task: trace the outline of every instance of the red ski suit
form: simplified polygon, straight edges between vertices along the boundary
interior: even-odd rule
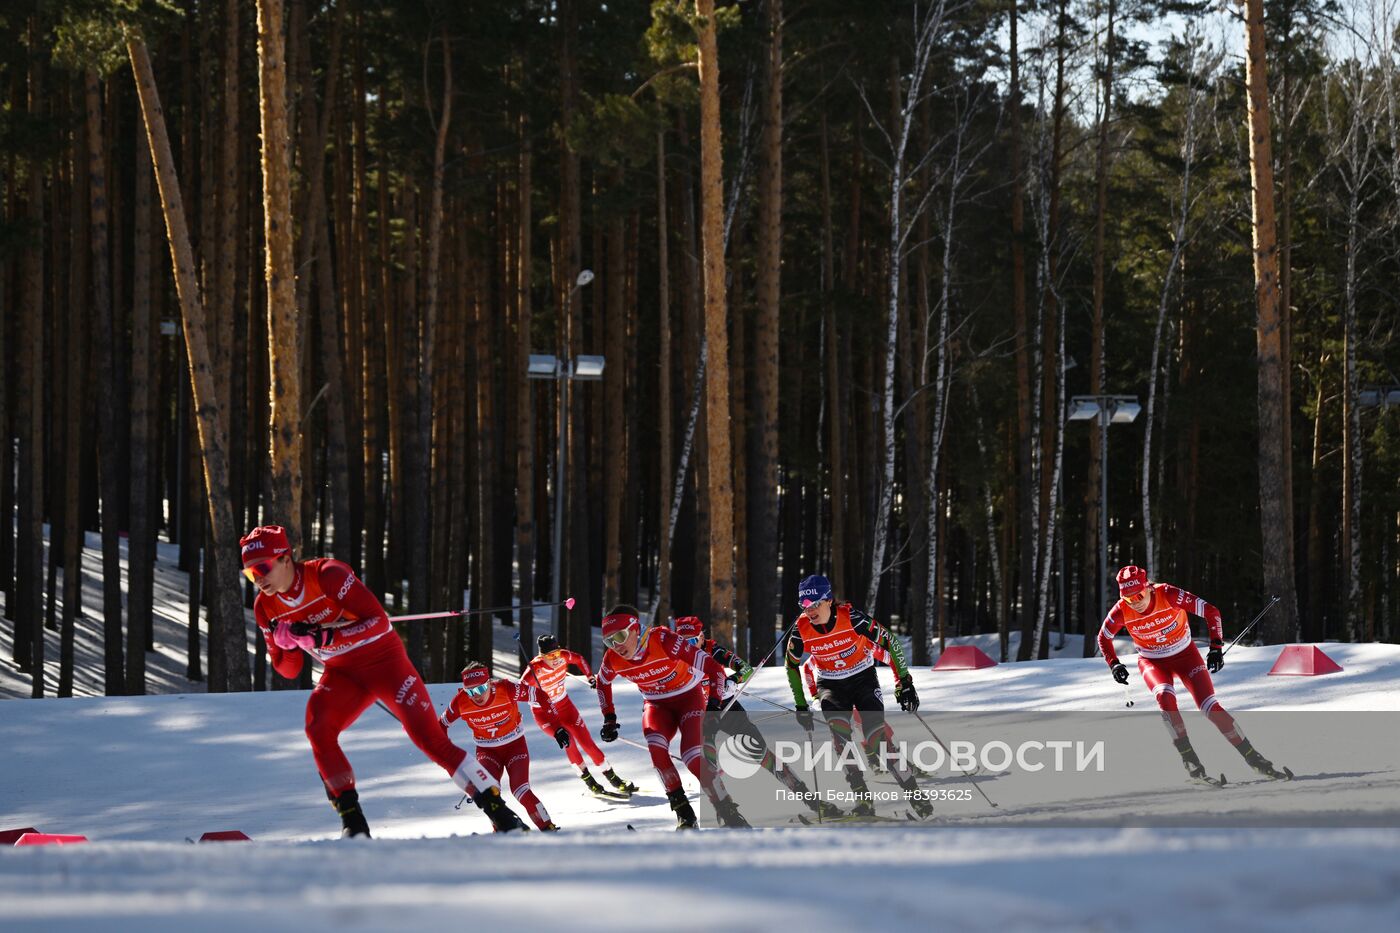
[[[1138,650],[1138,668],[1147,686],[1151,689],[1173,737],[1179,739],[1186,737],[1185,725],[1179,711],[1173,679],[1181,679],[1199,708],[1233,745],[1239,745],[1244,739],[1234,720],[1216,700],[1212,679],[1191,636],[1187,612],[1207,620],[1212,646],[1223,644],[1222,616],[1217,608],[1189,592],[1168,584],[1150,584],[1150,601],[1142,612],[1135,611],[1122,599],[1115,603],[1102,625],[1098,638],[1100,650],[1110,666],[1118,661],[1112,638],[1126,627]]]
[[[619,675],[635,683],[644,697],[643,729],[654,766],[668,793],[682,786],[669,752],[670,741],[679,730],[681,741],[681,759],[712,797],[720,786],[704,754],[703,718],[707,702],[701,684],[707,679],[715,696],[724,690],[725,671],[715,660],[668,629],[652,627],[643,634],[637,658],[626,659],[610,648],[605,654],[597,676],[597,692],[601,710],[605,716],[614,715],[611,684]]]
[[[567,694],[567,678],[570,666],[575,666],[588,678],[593,674],[586,658],[572,651],[561,649],[548,655],[538,655],[530,661],[522,682],[536,687],[536,695],[530,702],[534,719],[541,730],[552,738],[559,728],[565,728],[571,740],[565,751],[569,762],[581,771],[584,767],[582,754],[586,753],[594,766],[605,766],[606,758],[589,733],[580,713]],[[547,697],[548,703],[539,702],[538,696]]]
[[[445,733],[452,722],[461,719],[471,728],[476,745],[476,757],[483,767],[499,781],[504,773],[508,774],[512,793],[524,807],[537,827],[543,829],[550,821],[549,814],[531,789],[529,751],[522,727],[522,720],[517,702],[537,702],[535,688],[524,683],[516,683],[502,679],[491,679],[488,697],[480,704],[475,703],[463,689],[459,689],[439,719],[439,723]]]
[[[497,785],[471,754],[453,744],[436,722],[432,701],[378,600],[344,563],[329,559],[314,559],[296,563],[294,583],[287,593],[266,596],[260,593],[254,603],[255,620],[263,633],[272,667],[285,678],[298,677],[305,662],[303,650],[285,651],[276,645],[271,634],[281,621],[316,624],[322,647],[306,650],[324,663],[324,670],[306,705],[305,729],[321,777],[329,791],[335,795],[356,785],[353,771],[339,744],[339,737],[376,699],[383,702],[418,748],[450,774],[459,788],[469,792]]]

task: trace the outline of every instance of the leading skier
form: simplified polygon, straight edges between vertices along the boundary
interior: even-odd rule
[[[1128,670],[1118,659],[1112,640],[1125,627],[1137,648],[1137,665],[1146,685],[1153,693],[1184,766],[1193,779],[1212,782],[1191,743],[1177,702],[1174,678],[1183,683],[1202,712],[1256,772],[1273,779],[1292,779],[1292,773],[1286,768],[1279,770],[1253,747],[1231,715],[1217,701],[1211,676],[1223,667],[1223,627],[1220,609],[1193,594],[1173,585],[1149,581],[1145,569],[1130,564],[1117,571],[1120,598],[1105,617],[1098,635],[1098,645],[1117,683],[1127,684]],[[1187,612],[1205,619],[1209,630],[1209,650],[1204,661],[1192,639]]]

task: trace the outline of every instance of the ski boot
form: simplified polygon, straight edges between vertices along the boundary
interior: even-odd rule
[[[559,827],[551,820],[547,820],[543,825],[539,827],[540,831],[547,832],[555,832],[559,831]]]
[[[501,796],[499,788],[494,786],[481,789],[472,795],[473,802],[490,820],[495,832],[507,832],[515,830],[528,831],[528,827],[523,822],[506,804]]]
[[[634,783],[626,780],[618,776],[611,767],[603,771],[604,778],[619,792],[629,796],[638,791],[638,786]]]
[[[907,792],[910,808],[919,819],[927,819],[933,816],[934,809],[931,801],[919,793],[917,787],[911,784],[903,789]]]
[[[354,788],[350,788],[331,798],[334,807],[341,818],[343,827],[341,837],[346,838],[361,836],[371,838],[370,831],[365,817],[359,805],[357,792]]]
[[[820,820],[829,820],[836,819],[844,815],[843,811],[838,807],[827,801],[823,800],[809,801],[808,806]]]
[[[1237,748],[1247,764],[1258,773],[1273,780],[1291,780],[1294,776],[1288,768],[1278,769],[1255,749],[1246,738]]]
[[[683,788],[678,788],[667,793],[667,798],[677,818],[677,830],[696,829],[698,825],[696,815],[687,797]]]
[[[1173,744],[1181,756],[1182,762],[1190,777],[1194,780],[1206,780],[1208,776],[1206,770],[1192,746],[1188,737],[1174,740]]]
[[[584,770],[580,777],[587,789],[593,794],[599,796],[606,797],[611,795],[596,778],[590,771]]]
[[[729,828],[751,828],[750,824],[742,817],[734,800],[726,797],[720,800],[715,800],[714,805],[717,819],[722,826]]]
[[[866,817],[872,817],[876,815],[874,809],[870,791],[863,777],[858,770],[853,770],[848,768],[846,774],[848,783],[851,788],[854,797],[858,802],[851,812],[851,816]]]

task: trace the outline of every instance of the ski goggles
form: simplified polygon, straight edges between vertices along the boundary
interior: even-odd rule
[[[618,648],[625,644],[628,639],[629,635],[638,630],[634,627],[628,626],[613,632],[603,637],[604,644],[610,648]]]
[[[276,559],[274,558],[256,562],[256,563],[245,566],[242,571],[243,575],[251,582],[256,583],[259,579],[267,576],[276,565]]]
[[[799,605],[804,611],[815,607],[826,600],[818,599],[804,598],[799,601]]]
[[[486,696],[491,689],[491,685],[488,681],[487,683],[476,686],[464,688],[468,696],[473,699],[480,699]]]

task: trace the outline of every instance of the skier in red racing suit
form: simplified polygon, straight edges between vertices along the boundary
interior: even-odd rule
[[[1223,667],[1223,624],[1218,608],[1195,595],[1171,584],[1148,582],[1146,570],[1129,564],[1117,573],[1120,597],[1104,619],[1098,638],[1098,646],[1118,683],[1127,684],[1128,669],[1118,660],[1112,638],[1126,627],[1138,650],[1137,665],[1146,685],[1152,690],[1185,768],[1193,779],[1206,779],[1206,771],[1192,746],[1178,708],[1174,678],[1184,683],[1196,704],[1253,769],[1270,778],[1288,779],[1293,775],[1286,768],[1280,771],[1254,748],[1231,715],[1217,702],[1211,676]],[[1187,612],[1205,618],[1209,628],[1210,648],[1204,661],[1192,639]]]
[[[512,792],[541,831],[553,831],[558,829],[530,786],[530,756],[517,703],[542,701],[549,710],[547,698],[537,697],[537,687],[491,677],[488,669],[478,661],[470,661],[462,671],[462,685],[438,720],[445,733],[452,722],[461,719],[472,730],[478,761],[498,781],[508,773]],[[561,726],[551,735],[561,747],[569,747],[569,732]]]
[[[558,646],[555,635],[542,633],[537,640],[539,653],[529,661],[520,682],[536,687],[530,699],[531,710],[537,725],[548,735],[555,736],[562,727],[570,740],[564,748],[568,759],[589,791],[598,796],[629,796],[639,790],[636,785],[620,777],[590,735],[580,713],[568,695],[566,681],[571,668],[577,668],[586,679],[590,688],[595,687],[596,681],[586,657]],[[615,790],[608,791],[584,765],[583,754],[588,756],[594,766],[601,769],[604,777]]]
[[[607,648],[595,682],[604,724],[599,733],[605,743],[617,740],[619,728],[612,698],[612,681],[619,676],[632,680],[644,697],[643,729],[651,756],[681,830],[696,828],[696,818],[672,761],[669,749],[671,739],[680,732],[682,760],[700,782],[724,826],[747,826],[716,772],[705,756],[703,730],[707,699],[702,685],[707,678],[716,696],[724,690],[726,673],[716,660],[667,629],[654,626],[642,632],[638,610],[626,605],[613,608],[603,620],[602,633]]]
[[[369,836],[368,824],[359,804],[353,771],[340,746],[338,737],[376,700],[382,701],[422,752],[444,769],[501,831],[525,828],[503,800],[497,783],[472,755],[452,743],[437,723],[431,698],[378,600],[345,563],[329,559],[293,560],[285,530],[278,525],[257,526],[240,540],[243,573],[259,589],[254,604],[255,619],[264,637],[271,666],[288,679],[300,675],[307,653],[324,664],[324,670],[306,705],[305,731],[327,794],[343,822],[343,836]]]

